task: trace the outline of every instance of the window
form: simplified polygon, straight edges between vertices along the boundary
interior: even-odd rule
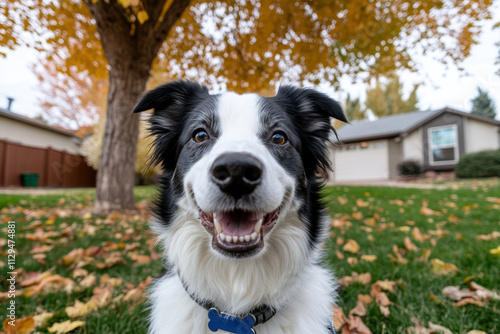
[[[428,129],[429,151],[429,161],[431,165],[444,165],[458,162],[458,154],[457,125],[452,125],[450,126],[443,126],[430,128]]]

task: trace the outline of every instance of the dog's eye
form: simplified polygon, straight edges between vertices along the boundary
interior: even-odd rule
[[[286,137],[285,133],[281,132],[282,131],[277,131],[272,135],[271,140],[274,144],[280,145],[284,145],[287,141],[287,137]]]
[[[205,130],[201,129],[197,130],[193,133],[193,139],[196,143],[200,143],[205,141],[209,139],[209,136]]]

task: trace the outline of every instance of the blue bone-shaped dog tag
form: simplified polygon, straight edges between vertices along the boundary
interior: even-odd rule
[[[256,334],[254,329],[252,328],[255,322],[255,318],[251,315],[247,315],[242,318],[228,314],[224,313],[223,312],[219,314],[218,310],[212,307],[208,312],[208,317],[209,319],[208,326],[211,331],[214,332],[221,330],[236,334]]]

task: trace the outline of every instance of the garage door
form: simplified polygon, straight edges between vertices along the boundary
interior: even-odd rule
[[[376,141],[359,143],[347,144],[340,150],[336,150],[334,154],[334,181],[340,181],[373,180],[380,179],[389,179],[388,152],[388,145],[386,140],[381,141]]]

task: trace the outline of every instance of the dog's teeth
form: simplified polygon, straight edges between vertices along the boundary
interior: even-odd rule
[[[263,220],[262,218],[260,219],[259,220],[255,226],[254,231],[256,232],[254,233],[259,233],[262,225]]]
[[[251,236],[249,235],[245,235],[244,238],[245,241],[248,242],[251,240]]]
[[[239,237],[239,242],[244,242],[245,238],[242,236]]]
[[[222,228],[220,223],[215,217],[215,213],[214,215],[214,224],[217,231],[217,233],[221,233],[222,232]]]
[[[250,236],[251,240],[254,241],[257,237],[257,233],[255,232],[253,232]]]
[[[237,243],[239,238],[237,236],[233,236],[232,239],[233,239],[233,243]]]
[[[232,239],[233,240],[231,236],[227,235],[226,238],[226,242],[232,243]]]
[[[226,237],[224,233],[220,233],[219,236],[222,241],[225,241],[225,237]]]

